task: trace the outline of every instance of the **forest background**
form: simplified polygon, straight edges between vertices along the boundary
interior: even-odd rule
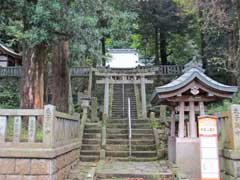
[[[240,81],[240,54],[240,0],[49,0],[0,0],[0,40],[17,52],[21,52],[23,59],[23,74],[20,87],[20,97],[13,82],[6,82],[5,86],[0,86],[0,107],[14,108],[20,105],[21,108],[41,108],[48,100],[47,84],[50,73],[52,77],[52,104],[56,105],[58,110],[68,112],[70,88],[69,68],[76,66],[105,66],[108,60],[107,49],[112,48],[134,48],[140,52],[142,62],[148,65],[183,65],[192,59],[197,59],[201,60],[206,71],[218,71],[227,74],[221,81],[231,85],[239,85]],[[233,101],[238,102],[240,98],[236,96]]]

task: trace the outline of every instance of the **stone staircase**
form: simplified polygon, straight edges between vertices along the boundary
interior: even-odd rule
[[[80,160],[83,162],[91,162],[98,161],[100,158],[100,153],[101,135],[101,127],[99,123],[87,123],[84,130],[83,140],[80,153]]]
[[[131,117],[133,118],[137,118],[136,101],[135,95],[134,92],[134,86],[131,84],[124,84],[126,85],[120,84],[115,84],[113,88],[113,92],[112,109],[112,118],[119,119],[128,117],[128,97],[130,97],[131,103]]]
[[[150,121],[146,119],[137,119],[136,100],[134,92],[134,88],[132,84],[130,85],[114,85],[113,97],[112,106],[112,117],[107,123],[107,141],[106,154],[107,158],[114,160],[119,160],[126,161],[130,160],[141,161],[149,161],[156,160],[157,158],[156,146],[154,140],[153,130],[152,130]],[[132,148],[131,157],[129,157],[129,140],[128,135],[129,137],[128,118],[127,120],[128,115],[127,106],[128,108],[127,100],[129,96],[131,99],[131,106],[132,128],[132,142],[131,140]],[[124,94],[124,100],[122,99]],[[124,88],[124,93],[122,92]]]

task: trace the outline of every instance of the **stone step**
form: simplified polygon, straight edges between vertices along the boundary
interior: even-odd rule
[[[156,149],[156,145],[154,144],[150,145],[132,145],[132,150],[135,151],[155,151]],[[119,145],[113,144],[111,145],[107,144],[106,148],[108,151],[112,151],[116,150],[121,151],[127,151],[129,150],[129,146],[127,145]]]
[[[87,128],[89,129],[84,129],[84,134],[87,133],[100,133],[101,131],[98,127],[97,129],[95,128]]]
[[[131,155],[133,156],[131,157],[137,157],[135,158],[141,157],[139,158],[144,157],[156,157],[157,155],[156,151],[132,151]],[[115,157],[129,157],[129,151],[120,151],[114,150],[116,151],[108,151],[106,152],[106,156]]]
[[[132,134],[132,139],[145,139],[143,138],[150,139],[154,139],[154,138],[153,134]],[[128,133],[124,134],[107,134],[107,138],[110,139],[119,139],[117,138],[124,139],[128,139]]]
[[[133,145],[150,145],[155,144],[154,140],[152,139],[142,139],[138,140],[132,140],[131,143]],[[128,144],[129,142],[129,140],[127,139],[107,139],[107,144]]]
[[[100,152],[95,150],[81,150],[80,153],[80,157],[82,155],[86,155],[91,156],[91,155],[95,156],[99,156],[100,154]]]
[[[101,134],[99,133],[84,133],[83,138],[93,138],[93,139],[97,138],[101,138]]]
[[[143,162],[156,161],[160,159],[157,157],[108,157],[105,159],[113,161],[130,161],[139,162]]]
[[[92,145],[86,144],[82,144],[81,149],[82,150],[93,150],[100,151],[100,145]]]
[[[107,128],[107,134],[128,134],[129,132],[130,131],[126,128],[124,129],[116,128]],[[151,129],[132,129],[132,134],[153,134],[153,130]]]
[[[106,151],[106,156],[109,157],[109,156],[112,157],[128,157],[129,155],[129,151],[120,151],[114,150],[116,151]]]
[[[93,124],[92,122],[91,124],[87,124],[85,125],[85,129],[92,128],[96,128],[94,129],[101,128],[100,124],[99,123],[95,123]]]
[[[139,158],[144,157],[156,157],[157,156],[157,152],[155,151],[132,151],[132,157],[137,157],[135,158],[141,157]]]
[[[106,123],[124,123],[122,122],[128,123],[128,119],[126,118],[114,118],[113,120],[113,118]],[[148,120],[142,120],[132,119],[132,124],[139,123],[152,123]]]
[[[132,128],[140,129],[138,128],[145,129],[146,128],[151,129],[151,124],[147,123],[137,123],[139,124],[134,123],[136,124],[132,124]],[[128,128],[129,124],[128,126],[128,123],[121,124],[117,123],[113,123],[109,124],[108,122],[107,127],[112,128]]]
[[[100,137],[99,139],[95,139],[85,138],[83,140],[83,144],[100,144],[101,141]]]
[[[91,156],[85,155],[81,155],[80,158],[81,161],[86,162],[95,162],[100,160],[100,156],[94,155],[96,156],[90,155]]]

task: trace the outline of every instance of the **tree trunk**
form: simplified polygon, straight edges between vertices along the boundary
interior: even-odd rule
[[[32,48],[27,48],[26,44],[23,52],[23,61],[22,59],[23,66],[22,70],[21,87],[21,94],[20,107],[23,108],[29,109],[36,108],[43,108],[44,102],[43,103],[44,89],[44,62],[46,61],[47,57],[47,49],[45,44],[42,44]]]
[[[167,65],[168,61],[167,63],[167,44],[166,33],[164,32],[160,32],[160,48],[161,62],[162,65]]]
[[[48,79],[49,79],[48,76],[48,69],[49,71],[48,65],[48,61],[47,58],[44,62],[44,81],[43,79],[44,83],[44,104],[49,104],[49,89],[48,82],[49,84]]]
[[[206,69],[207,67],[207,59],[205,54],[206,42],[204,38],[205,38],[204,31],[202,27],[203,27],[203,10],[204,10],[203,6],[205,2],[205,0],[199,0],[199,25],[200,29],[199,27],[200,31],[200,53],[202,60],[203,68]]]
[[[69,89],[70,84],[69,71],[68,64],[69,50],[69,46],[68,41],[64,40],[60,40],[56,43],[58,44],[53,45],[52,52],[52,101],[53,105],[55,105],[58,111],[64,112],[68,113],[69,111]]]
[[[227,69],[229,73],[228,77],[227,82],[229,85],[236,85],[237,83],[237,65],[237,44],[236,35],[234,31],[228,33],[228,52],[227,65]]]
[[[158,27],[155,27],[155,32],[154,36],[155,42],[155,63],[154,61],[155,65],[159,65],[159,40],[158,35],[159,37],[158,32],[159,34],[158,29]]]
[[[229,73],[228,80],[227,80],[229,85],[236,85],[237,83],[237,76],[238,72],[237,68],[238,46],[238,40],[237,36],[238,32],[237,33],[238,29],[235,23],[234,22],[234,18],[233,18],[231,13],[228,14],[229,21],[229,25],[232,25],[230,29],[229,27],[228,34],[228,55],[227,64],[227,69]],[[226,1],[228,6],[227,8],[227,12],[232,12],[234,11],[234,7],[232,1],[233,0],[228,0]]]
[[[106,64],[106,57],[105,59],[106,53],[105,41],[105,37],[102,37],[101,41],[102,49],[102,66],[104,66],[105,68]]]

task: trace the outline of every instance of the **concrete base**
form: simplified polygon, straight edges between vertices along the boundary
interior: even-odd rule
[[[170,137],[169,135],[168,140],[168,160],[172,163],[176,163],[176,137]]]
[[[200,142],[198,138],[176,138],[176,163],[180,170],[185,173],[188,177],[189,178],[193,180],[197,180],[201,179],[201,174],[200,155]]]
[[[220,164],[221,176],[224,180],[236,180],[240,179],[240,151],[235,150],[223,149],[225,150],[220,150],[219,153]]]

